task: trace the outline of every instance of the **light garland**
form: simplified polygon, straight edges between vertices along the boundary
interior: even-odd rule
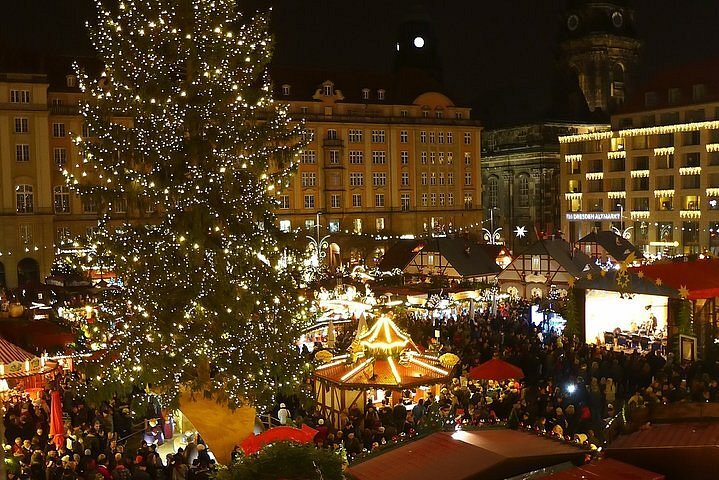
[[[574,143],[588,141],[600,140],[612,138],[614,134],[612,131],[597,131],[599,132],[594,132],[579,134],[564,136],[560,136],[559,139],[560,144],[565,143]]]
[[[658,147],[653,149],[654,156],[664,156],[673,155],[675,152],[675,148],[672,146],[668,147]]]
[[[679,170],[679,174],[682,175],[700,175],[701,173],[701,167],[680,167]]]
[[[610,199],[617,199],[626,198],[626,191],[608,191],[606,196]]]
[[[701,217],[701,211],[699,210],[680,210],[680,218],[683,219],[700,219]]]
[[[706,151],[710,153],[715,152],[719,152],[719,143],[709,143],[707,144],[706,145]]]
[[[680,133],[705,129],[719,129],[719,121],[707,121],[703,122],[693,122],[680,124],[646,127],[621,130],[618,133],[620,137],[624,137],[650,135],[676,133]]]
[[[706,195],[712,197],[719,197],[719,188],[713,187],[715,188],[707,188],[706,191]]]
[[[582,154],[568,154],[566,155],[565,156],[565,161],[566,163],[570,163],[576,161],[581,161],[582,159]]]
[[[661,197],[672,197],[676,194],[674,189],[666,189],[664,190],[655,190],[654,192],[654,196],[658,198]]]
[[[626,158],[626,151],[624,150],[620,150],[618,151],[611,151],[607,152],[607,158],[610,159],[619,159]]]
[[[585,178],[590,181],[595,180],[602,180],[604,176],[604,172],[589,172],[585,174]]]
[[[631,178],[645,178],[650,176],[650,170],[633,170],[630,172]]]

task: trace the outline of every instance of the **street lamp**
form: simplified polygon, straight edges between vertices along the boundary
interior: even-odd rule
[[[631,236],[630,230],[634,228],[631,226],[625,229],[624,226],[623,213],[624,209],[623,204],[617,202],[616,206],[620,207],[620,229],[615,228],[617,227],[612,227],[612,231],[616,234],[621,237],[629,240]]]
[[[492,245],[498,244],[501,237],[501,226],[495,229],[494,226],[493,212],[496,207],[492,207],[489,209],[490,213],[490,229],[482,228],[483,233],[484,232],[483,236],[486,242]]]
[[[323,259],[327,256],[326,250],[329,245],[327,241],[330,236],[329,234],[321,237],[320,215],[323,213],[319,211],[316,214],[316,218],[315,227],[316,231],[314,237],[309,235],[305,238],[309,239],[310,246],[313,251],[312,263],[315,268],[319,269]]]

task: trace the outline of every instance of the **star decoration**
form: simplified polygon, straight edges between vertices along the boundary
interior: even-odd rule
[[[590,281],[593,280],[593,276],[592,273],[588,273],[590,274],[587,274],[586,279]]]
[[[660,277],[655,280],[655,284],[658,286],[662,286],[663,282]]]
[[[575,284],[575,279],[574,277],[570,277],[568,281],[568,286],[571,288],[573,288]]]
[[[605,269],[604,271],[603,268],[600,272],[600,276],[603,277],[605,277],[607,273]]]
[[[517,226],[514,231],[515,234],[517,238],[523,238],[526,236],[527,230],[525,226]]]
[[[641,279],[642,278],[644,278],[644,273],[641,271],[640,270],[637,274],[637,277]]]
[[[680,297],[683,299],[687,299],[689,295],[689,291],[685,285],[681,285],[679,289],[678,289]]]

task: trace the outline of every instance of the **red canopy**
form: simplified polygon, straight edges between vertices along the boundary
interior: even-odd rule
[[[50,430],[49,434],[53,437],[53,441],[57,446],[59,448],[65,444],[64,431],[64,424],[62,414],[62,400],[59,391],[55,390],[51,392]]]
[[[251,436],[242,441],[240,445],[247,456],[259,452],[265,445],[279,441],[292,441],[297,443],[306,444],[311,443],[318,431],[308,426],[303,424],[301,429],[287,426],[280,426],[269,429],[257,435]]]
[[[688,292],[688,299],[692,300],[710,298],[719,296],[719,259],[705,259],[689,262],[673,262],[648,264],[637,268],[644,276],[656,281],[660,280],[663,284],[676,289],[685,288]]]
[[[524,378],[524,374],[521,368],[515,366],[498,358],[494,358],[488,361],[470,369],[468,377],[472,379],[491,380],[498,380],[519,379]]]

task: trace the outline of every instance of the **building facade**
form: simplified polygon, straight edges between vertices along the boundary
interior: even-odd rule
[[[610,1],[572,0],[569,4],[561,31],[561,39],[562,64],[572,72],[585,96],[589,109],[594,112],[614,113],[633,92],[641,44],[636,37],[634,13],[626,1]]]
[[[651,83],[624,112],[613,116],[609,128],[597,128],[594,132],[560,137],[563,166],[561,173],[561,186],[563,190],[562,214],[563,230],[569,232],[569,241],[575,241],[594,230],[609,230],[614,228],[647,253],[670,255],[710,252],[715,255],[719,254],[719,80],[719,73],[715,67],[669,73]]]
[[[498,232],[500,239],[514,251],[519,250],[545,235],[555,234],[560,227],[560,203],[559,180],[561,162],[558,136],[590,131],[596,126],[588,124],[564,122],[539,122],[522,125],[482,131],[482,163],[481,167],[483,190],[484,222],[483,227],[490,231],[502,228]],[[517,235],[517,228],[526,233]]]
[[[446,233],[476,225],[481,220],[480,127],[478,122],[469,119],[471,109],[455,106],[448,97],[436,90],[436,83],[408,86],[402,78],[286,70],[274,69],[276,99],[289,103],[292,119],[304,119],[309,142],[301,154],[299,170],[288,188],[280,192],[280,208],[277,212],[282,230],[306,229],[311,234],[319,217],[323,232],[330,234],[330,264],[347,259],[358,261],[381,257],[386,246],[375,242],[378,237],[421,236]]]

